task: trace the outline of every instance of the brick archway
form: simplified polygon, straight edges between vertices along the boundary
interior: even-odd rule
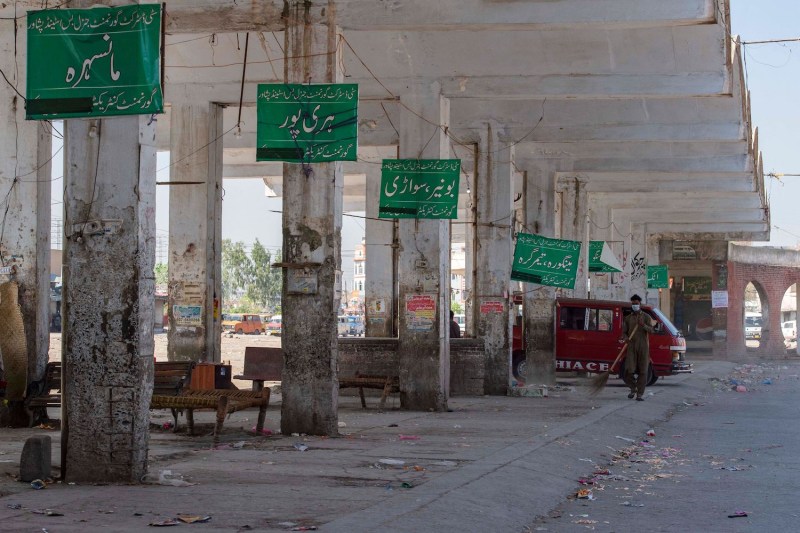
[[[729,274],[728,283],[729,304],[727,316],[727,352],[729,356],[744,356],[747,352],[744,339],[744,295],[747,285],[752,282],[758,292],[762,307],[762,337],[757,353],[761,355],[785,355],[784,339],[781,327],[781,304],[787,288],[800,280],[800,267],[777,266],[736,262],[729,262],[728,267]]]

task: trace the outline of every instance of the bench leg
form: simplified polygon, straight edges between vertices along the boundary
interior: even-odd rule
[[[367,408],[365,398],[364,391],[363,387],[359,387],[359,392],[362,408],[365,409]]]
[[[227,413],[228,403],[228,397],[224,395],[219,398],[216,416],[216,421],[213,438],[213,445],[214,447],[218,446],[221,432],[224,422],[225,417]]]
[[[193,408],[192,410],[191,408],[186,410],[186,416],[189,435],[194,435],[194,429]]]
[[[178,410],[174,408],[171,408],[171,412],[173,416],[174,420],[173,432],[176,433],[178,430]],[[188,421],[188,416],[187,419]]]
[[[262,405],[259,406],[259,412],[257,422],[256,431],[256,435],[261,436],[265,420],[266,410],[268,405],[269,395],[269,390],[262,390],[262,398],[266,398]]]

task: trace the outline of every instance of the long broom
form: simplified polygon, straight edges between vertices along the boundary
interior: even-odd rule
[[[615,360],[607,371],[598,374],[590,380],[589,386],[591,395],[595,395],[602,391],[606,385],[611,374],[621,359],[639,326],[637,324],[626,339]]]

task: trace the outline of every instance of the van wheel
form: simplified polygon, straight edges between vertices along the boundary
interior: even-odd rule
[[[260,335],[261,333],[262,332],[258,329],[257,328],[254,332],[255,335]]]
[[[515,352],[512,357],[512,373],[514,377],[518,380],[524,380],[527,375],[527,364],[526,357],[524,352]]]
[[[647,385],[648,387],[653,385],[658,381],[659,377],[655,375],[654,370],[652,365],[648,365],[648,378]]]
[[[240,328],[241,329],[237,329],[236,332],[237,334],[241,335],[245,332],[242,331],[244,330]]]

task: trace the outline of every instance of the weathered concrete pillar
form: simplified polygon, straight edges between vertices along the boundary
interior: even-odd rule
[[[282,395],[281,430],[283,434],[300,433],[319,435],[338,435],[337,319],[341,281],[337,273],[341,268],[341,241],[343,186],[342,162],[321,164],[283,164],[283,256],[285,264],[282,298],[284,365],[282,377]],[[294,1],[288,6],[285,54],[292,59],[286,65],[286,83],[335,83],[341,81],[340,58],[336,43],[335,13],[332,8],[320,15],[320,8]],[[299,275],[308,276],[316,280],[316,292],[301,294],[292,292],[293,280]]]
[[[401,402],[404,408],[416,410],[446,410],[449,392],[450,232],[450,220],[400,219],[399,224],[399,297],[400,311],[398,352],[400,369]],[[449,100],[441,96],[439,84],[434,84],[425,93],[415,92],[401,97],[402,103],[416,113],[403,113],[399,127],[400,135],[400,158],[436,159],[449,157],[449,142],[444,130],[449,122]],[[433,311],[433,323],[412,320],[414,315]]]
[[[477,272],[476,253],[477,244],[476,233],[477,209],[477,188],[475,182],[475,177],[477,173],[473,171],[467,175],[470,184],[467,202],[467,223],[465,227],[465,322],[465,336],[475,336],[477,322],[476,315],[479,308],[476,304],[475,291],[475,280]]]
[[[171,155],[170,181],[169,254],[168,264],[169,280],[169,309],[168,356],[171,361],[189,360],[219,362],[221,337],[220,303],[222,290],[221,281],[221,216],[223,139],[222,110],[218,105],[206,103],[199,104],[176,102],[172,104],[170,133]]]
[[[396,276],[394,257],[395,253],[396,220],[378,219],[381,175],[379,171],[366,176],[366,220],[365,225],[367,262],[365,266],[366,284],[365,288],[366,312],[366,337],[393,337],[395,329],[395,304],[394,291]],[[375,165],[376,169],[381,168]]]
[[[496,124],[488,124],[482,135],[480,158],[480,170],[475,180],[475,186],[477,202],[476,255],[474,259],[479,267],[476,271],[474,304],[477,308],[477,335],[484,340],[485,360],[484,394],[506,394],[509,385],[511,356],[511,332],[512,324],[509,304],[511,267],[513,260],[512,238],[514,214],[512,197],[514,148],[500,141],[500,131]]]
[[[574,289],[566,292],[573,298],[588,298],[588,248],[591,230],[588,228],[589,206],[586,178],[579,175],[560,178],[556,189],[560,196],[560,216],[558,216],[557,227],[560,227],[560,233],[557,233],[558,238],[582,242],[581,252],[578,264],[578,269]]]
[[[148,125],[149,116],[134,116],[99,120],[67,120],[65,130],[65,230],[63,308],[66,327],[62,340],[63,381],[62,416],[62,474],[70,481],[103,482],[136,482],[146,471],[149,434],[149,404],[152,391],[154,343],[153,338],[155,234],[155,181],[156,167],[155,124]]]
[[[713,331],[712,348],[715,359],[724,360],[728,358],[727,347],[727,341],[728,307],[720,308],[712,308],[712,317]],[[713,290],[722,291],[728,291],[728,264],[726,260],[721,261],[714,261],[712,265],[712,286]]]
[[[524,329],[526,352],[526,384],[555,385],[555,360],[553,330],[554,301],[556,293],[555,288],[524,283]],[[555,236],[555,219],[558,213],[553,199],[555,195],[553,176],[558,164],[556,160],[544,160],[527,170],[528,183],[524,188],[524,209],[526,217],[525,225],[530,232],[545,236]]]
[[[0,266],[13,270],[13,274],[0,273],[0,283],[14,279],[19,285],[19,301],[23,317],[28,357],[27,362],[27,381],[40,378],[48,359],[49,337],[49,303],[51,183],[51,124],[37,121],[25,121],[25,102],[7,83],[2,83],[0,89],[0,120],[3,141],[0,146],[0,198],[9,202],[3,206],[2,231],[0,238]],[[14,21],[3,21],[0,32],[0,67],[21,93],[25,94],[25,79],[24,72],[26,31],[14,32]],[[26,417],[20,401],[8,404],[11,409],[7,420],[0,406],[0,420],[3,424],[17,422],[25,426]],[[20,378],[25,379],[24,370]]]

